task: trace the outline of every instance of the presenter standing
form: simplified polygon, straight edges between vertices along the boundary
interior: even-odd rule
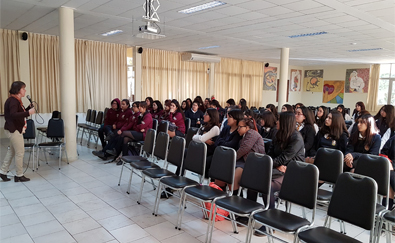
[[[7,181],[11,180],[7,176],[8,171],[13,158],[15,157],[16,171],[16,175],[14,178],[14,182],[25,182],[31,180],[25,177],[23,173],[24,142],[23,134],[27,127],[25,118],[35,113],[35,109],[30,109],[34,107],[31,103],[26,109],[23,105],[21,98],[25,96],[26,90],[26,84],[21,81],[16,81],[12,83],[10,91],[9,90],[10,96],[6,101],[4,105],[5,119],[5,125],[4,127],[6,136],[10,139],[9,149],[5,157],[2,165],[0,171],[0,176],[3,181]]]

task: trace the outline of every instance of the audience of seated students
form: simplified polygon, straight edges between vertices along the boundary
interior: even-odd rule
[[[192,106],[193,101],[189,98],[187,98],[186,101],[189,108],[193,107]]]
[[[360,117],[365,114],[364,112],[366,111],[365,106],[365,104],[361,101],[360,101],[356,103],[355,108],[352,115],[352,120],[355,122],[357,122],[359,117]]]
[[[195,102],[198,104],[199,108],[199,110],[201,110],[204,114],[205,110],[205,107],[202,99],[201,96],[196,96],[194,100],[192,101]]]
[[[157,121],[160,122],[162,117],[163,117],[164,111],[162,103],[158,100],[154,100],[156,101],[153,101],[151,114],[153,119],[159,120]]]
[[[204,108],[206,109],[210,108],[210,104],[211,100],[210,98],[205,98],[204,103]]]
[[[190,119],[191,121],[191,127],[200,127],[203,120],[203,117],[204,113],[200,110],[197,102],[193,102],[192,106],[193,107],[185,112],[185,117]]]
[[[374,117],[369,114],[362,115],[356,122],[358,130],[350,135],[350,140],[347,146],[346,150],[346,154],[344,160],[345,164],[344,169],[346,171],[350,171],[356,167],[356,162],[362,154],[366,154],[379,155],[379,153],[381,142],[381,138],[378,130],[375,123]]]
[[[185,99],[183,102],[182,100],[181,108],[184,113],[184,115],[186,111],[190,109],[190,107],[189,107],[187,102],[186,101]]]
[[[151,113],[153,109],[153,101],[154,101],[152,97],[147,97],[145,100],[145,101],[147,104],[147,109],[149,113]]]
[[[345,108],[344,105],[338,105],[336,109],[338,109],[336,110],[342,114],[344,120],[347,121],[352,121],[352,120],[351,116],[347,113]]]
[[[344,154],[346,153],[346,149],[348,141],[349,134],[346,127],[343,117],[341,113],[333,110],[328,115],[325,121],[325,124],[316,135],[314,145],[310,152],[309,157],[306,157],[306,162],[310,163],[314,163],[314,158],[319,148],[327,148],[340,150]]]
[[[192,137],[192,140],[196,141],[200,141],[207,144],[207,154],[213,154],[214,150],[214,144],[217,137],[220,133],[220,129],[219,128],[220,124],[219,119],[219,115],[217,109],[213,108],[208,108],[205,113],[203,117],[204,126],[200,127],[196,134]]]
[[[295,116],[297,124],[296,125],[296,130],[300,132],[302,136],[304,143],[305,152],[305,156],[310,156],[310,151],[313,147],[316,134],[314,126],[314,121],[312,115],[311,117],[312,114],[308,108],[304,106],[303,106],[296,109]]]
[[[267,139],[273,139],[277,132],[277,128],[276,123],[277,120],[271,111],[265,111],[257,117],[261,126],[261,129],[259,133],[261,134],[262,138]]]
[[[300,107],[304,106],[303,103],[296,103],[294,107],[294,111],[295,110]]]
[[[238,105],[239,109],[241,109],[244,113],[244,111],[248,110],[247,102],[243,97],[241,100],[240,98]]]
[[[107,110],[106,116],[104,119],[104,125],[98,130],[98,134],[103,148],[105,147],[107,143],[106,142],[104,139],[104,135],[107,135],[109,131],[113,130],[112,129],[112,125],[116,123],[120,108],[120,100],[117,98],[115,98],[115,99],[111,101],[111,108]]]
[[[181,107],[179,103],[176,99],[173,99],[170,106],[169,123],[170,121],[168,133],[171,139],[175,136],[185,137],[184,136],[185,132],[185,116],[183,111],[182,113]]]
[[[374,117],[374,118],[376,121],[377,128],[378,128],[380,132],[379,133],[382,138],[389,128],[394,128],[395,118],[394,110],[394,106],[392,105],[384,105],[380,110]]]
[[[294,112],[294,110],[293,106],[289,104],[286,104],[282,106],[281,112],[285,112],[289,111],[290,112]]]
[[[394,170],[395,164],[395,136],[392,136],[385,144],[381,150],[381,154],[386,155],[391,162],[390,167],[390,195],[389,206],[388,204],[390,211],[394,206],[394,201],[395,181],[395,174]],[[383,198],[383,206],[386,206],[384,202],[386,202],[385,198]]]
[[[163,120],[168,121],[169,119],[170,112],[171,100],[169,99],[167,99],[164,104],[164,112],[163,110],[162,117],[160,118],[161,122]]]
[[[277,121],[278,117],[278,113],[276,108],[275,105],[271,104],[267,104],[269,105],[266,105],[266,110],[272,112],[276,119]]]
[[[235,106],[236,104],[234,99],[228,99],[226,102],[226,108],[230,107],[231,106]]]
[[[208,105],[212,108],[216,109],[218,111],[219,117],[219,122],[221,123],[223,120],[226,114],[226,110],[225,109],[221,107],[220,103],[215,99],[214,99],[210,101],[210,105]]]
[[[327,107],[323,106],[319,106],[321,107],[318,107],[317,112],[315,118],[315,122],[319,128],[319,129],[325,124],[325,120],[328,114],[328,110]]]

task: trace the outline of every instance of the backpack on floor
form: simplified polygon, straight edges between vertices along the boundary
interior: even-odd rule
[[[223,221],[225,218],[223,216],[227,217],[229,216],[229,212],[223,209],[217,208],[216,213],[217,211],[217,214],[215,219],[216,223],[218,221]],[[206,211],[208,215],[210,213],[209,210],[211,209],[211,203],[206,202],[205,204],[204,202],[204,206],[208,211]],[[209,186],[219,190],[223,191],[220,187],[213,182],[211,182],[210,181]],[[213,215],[210,215],[209,218],[209,220],[212,220]]]

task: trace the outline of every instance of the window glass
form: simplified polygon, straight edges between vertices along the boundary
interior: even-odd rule
[[[390,77],[390,73],[391,69],[390,70],[391,64],[381,64],[380,67],[380,78],[388,78]]]
[[[379,81],[378,94],[378,98],[377,102],[379,105],[383,105],[387,104],[388,101],[389,81],[388,79],[380,79]]]

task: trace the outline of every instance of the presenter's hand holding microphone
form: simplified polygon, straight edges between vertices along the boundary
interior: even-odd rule
[[[30,102],[31,103],[28,107],[29,115],[33,115],[36,111],[34,107],[34,105],[31,99],[30,95],[27,95],[26,97]]]

